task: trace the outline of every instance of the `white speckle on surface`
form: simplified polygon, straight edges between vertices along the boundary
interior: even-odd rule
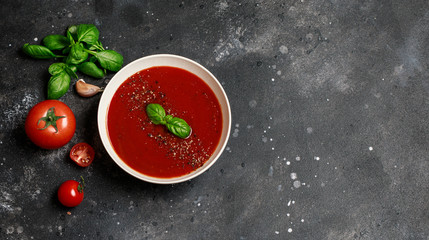
[[[268,140],[268,138],[264,136],[262,138],[262,142],[266,143]]]
[[[270,166],[268,174],[269,177],[272,177],[273,175],[273,166]]]
[[[287,160],[286,165],[290,165],[291,164],[289,160],[288,162]]]
[[[21,121],[20,120],[25,118],[26,115],[31,107],[34,106],[37,101],[38,97],[28,93],[25,93],[23,97],[20,101],[15,102],[10,108],[6,109],[3,113],[2,119],[5,124],[1,124],[0,128],[1,130],[4,126],[8,126],[9,129],[13,129],[16,128]]]
[[[301,159],[302,158],[298,156],[294,159],[297,161],[300,161]]]
[[[288,228],[288,232],[291,233],[293,231],[292,228]]]
[[[294,187],[297,188],[301,187],[301,182],[297,180],[298,181],[294,181],[293,184]]]
[[[297,174],[293,172],[293,173],[290,174],[291,179],[293,180],[297,179]]]
[[[280,231],[275,231],[275,235],[276,233],[278,236],[279,232]]]
[[[234,133],[231,135],[234,137],[238,137],[239,129],[234,129]]]
[[[304,222],[306,220],[302,219],[301,218],[301,222]]]
[[[279,51],[283,54],[287,54],[288,52],[288,48],[285,46],[283,45],[279,47]]]
[[[14,231],[14,227],[13,226],[9,226],[8,228],[7,226],[6,233],[7,234],[12,234]]]
[[[279,69],[276,73],[279,77],[282,73]]]
[[[371,145],[369,148],[369,151],[373,151],[373,147]]]
[[[290,217],[290,213],[285,214],[288,216],[286,217]]]
[[[18,234],[19,234],[23,233],[24,229],[22,226],[18,226],[16,230]]]
[[[275,150],[274,146],[273,148],[272,146],[271,150]]]
[[[331,100],[327,99],[328,102]]]
[[[325,187],[326,185],[323,181],[321,184],[321,187]]]
[[[314,160],[319,161],[320,159],[321,158],[316,156],[315,155]]]
[[[35,36],[34,41],[38,41],[38,38],[36,37]]]
[[[274,82],[276,80],[273,78],[271,78],[271,81]]]
[[[311,127],[309,127],[306,129],[308,134],[314,133],[313,132],[313,128]]]
[[[290,206],[291,204],[291,200],[289,200],[289,203],[288,201],[287,206]]]
[[[68,13],[67,17],[70,18],[74,15],[72,13]]]
[[[235,126],[237,128],[239,128],[240,124],[239,126],[239,123],[236,123]]]
[[[256,100],[251,100],[250,102],[249,100],[249,105],[251,108],[255,108],[257,105],[257,104]]]
[[[277,190],[280,191],[282,190],[282,185],[278,185]]]

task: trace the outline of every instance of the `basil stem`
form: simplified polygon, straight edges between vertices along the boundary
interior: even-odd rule
[[[146,107],[146,111],[149,118],[154,124],[159,124],[166,125],[167,129],[172,133],[177,136],[181,138],[186,138],[190,135],[191,131],[191,127],[186,123],[186,121],[180,118],[174,117],[170,115],[166,115],[164,108],[161,105],[157,104],[150,104]]]

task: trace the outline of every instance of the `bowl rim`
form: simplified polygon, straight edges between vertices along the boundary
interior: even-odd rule
[[[173,184],[187,181],[196,177],[208,170],[219,158],[222,154],[229,140],[231,127],[231,110],[228,98],[221,84],[213,74],[203,66],[197,62],[182,56],[171,54],[156,54],[152,55],[148,55],[130,62],[114,75],[106,86],[103,92],[98,105],[97,122],[98,130],[102,143],[110,158],[122,169],[129,174],[141,180],[152,183],[159,184]],[[135,64],[145,63],[147,61],[151,61],[156,62],[156,58],[170,58],[174,60],[182,61],[187,64],[193,65],[201,70],[211,78],[218,89],[221,96],[219,96],[207,82],[199,76],[212,90],[217,98],[221,107],[222,114],[227,114],[226,118],[227,122],[225,122],[225,116],[222,116],[223,122],[222,133],[221,138],[213,154],[217,154],[211,159],[210,159],[201,167],[185,175],[171,178],[159,178],[146,175],[133,169],[124,162],[120,158],[115,151],[112,146],[108,135],[107,124],[108,109],[109,109],[111,99],[120,85],[133,74],[150,67],[159,66],[171,66],[171,63],[161,64],[154,64],[140,69],[130,75],[126,73],[128,69],[133,68]],[[182,68],[196,75],[198,75],[190,70]],[[225,104],[223,107],[220,97]],[[112,87],[114,82],[117,87]]]

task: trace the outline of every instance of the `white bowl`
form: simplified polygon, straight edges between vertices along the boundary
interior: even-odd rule
[[[130,63],[117,72],[107,85],[101,97],[98,110],[98,127],[100,136],[103,144],[110,157],[124,170],[128,173],[137,178],[148,182],[160,184],[170,184],[182,182],[189,180],[201,174],[211,167],[215,163],[222,153],[228,141],[231,127],[231,112],[228,99],[221,85],[214,75],[201,65],[194,61],[180,56],[167,54],[160,54],[145,57],[138,59]],[[196,75],[208,84],[216,96],[220,104],[223,121],[223,125],[221,137],[218,145],[212,155],[203,166],[190,173],[183,176],[171,178],[158,178],[146,175],[134,170],[125,163],[117,154],[113,148],[108,134],[107,125],[107,118],[110,102],[116,91],[124,81],[134,74],[140,71],[155,66],[168,66],[180,68],[188,71]]]

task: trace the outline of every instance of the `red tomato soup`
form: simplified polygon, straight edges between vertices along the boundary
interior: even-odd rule
[[[197,76],[185,70],[178,68],[162,66],[145,69],[129,77],[118,89],[113,97],[108,110],[107,125],[109,137],[114,150],[125,163],[134,170],[149,176],[161,178],[169,178],[178,177],[189,173],[202,166],[211,156],[219,143],[223,125],[220,105],[214,93],[204,81]],[[165,126],[152,124],[146,113],[146,106],[151,103],[158,103],[165,109],[166,114],[184,119],[192,129],[191,135],[185,139],[180,138],[169,132]]]

